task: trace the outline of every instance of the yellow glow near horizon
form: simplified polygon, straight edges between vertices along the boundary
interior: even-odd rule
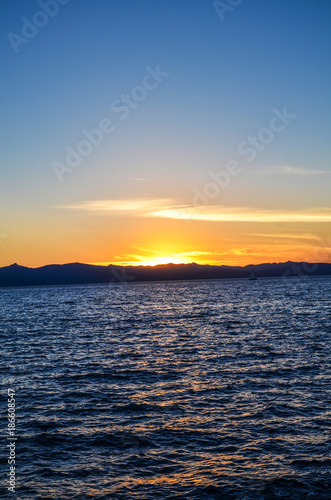
[[[180,264],[192,262],[192,259],[186,258],[185,257],[179,258],[172,256],[158,256],[160,257],[155,257],[147,258],[141,261],[140,264],[143,265],[151,266],[174,263],[175,264]]]
[[[153,266],[171,264],[186,264],[194,262],[191,257],[161,256],[152,256],[148,257],[143,257],[139,260],[128,261],[94,262],[89,264],[96,265],[101,265],[105,266],[109,265],[132,266]],[[197,262],[197,260],[194,261]]]
[[[288,211],[237,208],[229,207],[179,208],[177,213],[172,212],[167,200],[162,200],[171,213],[166,209],[167,217],[150,216],[156,205],[159,209],[162,203],[143,203],[144,209],[140,211],[138,204],[124,206],[118,202],[115,211],[100,210],[79,210],[68,210],[64,218],[61,211],[52,209],[41,213],[29,212],[29,217],[23,217],[18,212],[11,222],[13,229],[9,225],[1,227],[0,256],[0,267],[16,263],[29,267],[77,262],[106,266],[110,264],[122,266],[152,266],[168,264],[192,263],[214,265],[245,265],[269,262],[303,261],[312,262],[331,262],[331,241],[329,225],[331,218],[331,209],[319,208]],[[204,220],[195,220],[200,215]]]

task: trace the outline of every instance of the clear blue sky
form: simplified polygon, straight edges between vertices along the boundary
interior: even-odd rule
[[[330,121],[331,111],[330,88],[330,50],[331,1],[323,0],[245,0],[220,20],[212,1],[186,0],[107,0],[71,0],[65,5],[58,5],[58,13],[26,43],[19,43],[17,55],[8,37],[9,32],[22,36],[23,16],[30,20],[41,8],[36,1],[4,0],[0,4],[1,109],[1,207],[0,232],[8,234],[0,250],[3,254],[2,265],[9,264],[12,256],[21,261],[18,246],[31,238],[31,264],[39,263],[37,255],[48,248],[36,238],[36,231],[53,224],[59,240],[77,225],[77,216],[56,207],[98,200],[130,200],[148,196],[154,199],[172,199],[181,204],[191,205],[194,188],[203,191],[210,171],[222,169],[231,160],[239,161],[244,170],[222,193],[222,199],[213,199],[213,205],[270,209],[306,209],[330,206]],[[67,146],[75,147],[83,138],[82,129],[95,129],[102,118],[113,119],[115,129],[74,171],[63,176],[63,182],[59,183],[52,167],[54,161],[64,164]],[[285,107],[297,117],[249,162],[238,151],[238,145],[268,125],[275,109],[281,110]],[[147,67],[157,68],[170,74],[123,120],[111,111],[111,103],[142,83]],[[58,260],[70,260],[72,253],[58,255]],[[109,215],[109,226],[118,224]],[[29,229],[22,233],[22,220]],[[66,226],[67,233],[60,232],[60,226]]]

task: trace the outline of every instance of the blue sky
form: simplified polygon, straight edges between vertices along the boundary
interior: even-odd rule
[[[1,88],[2,118],[1,181],[0,190],[2,213],[0,231],[9,235],[2,247],[4,264],[9,263],[12,255],[20,257],[18,244],[32,237],[31,263],[36,264],[42,248],[47,248],[45,241],[38,251],[37,232],[53,224],[58,239],[64,238],[63,228],[70,232],[77,224],[77,217],[60,207],[97,200],[118,200],[144,198],[175,200],[177,204],[191,205],[194,189],[203,190],[210,171],[222,170],[230,160],[238,160],[243,170],[212,204],[222,206],[281,210],[327,208],[330,203],[330,45],[331,3],[325,1],[245,0],[220,20],[212,2],[163,0],[157,2],[124,0],[71,0],[65,5],[58,5],[58,12],[25,44],[19,44],[17,55],[8,38],[10,32],[21,35],[25,16],[30,22],[41,8],[37,1],[4,0],[0,7],[1,62],[4,69]],[[105,116],[114,121],[115,131],[89,154],[74,171],[63,176],[63,182],[59,182],[52,167],[54,161],[64,164],[67,146],[74,148],[83,139],[82,130],[93,130]],[[281,110],[285,107],[297,117],[249,163],[238,152],[238,145],[268,125],[275,109]],[[111,103],[142,83],[147,67],[157,68],[170,74],[122,121],[111,110]],[[109,215],[109,225],[117,225],[113,215]],[[22,224],[30,229],[23,237]],[[64,252],[58,259],[70,259]]]

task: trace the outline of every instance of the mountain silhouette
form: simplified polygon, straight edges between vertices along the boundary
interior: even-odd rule
[[[186,264],[168,264],[153,266],[101,266],[78,263],[72,263],[60,265],[49,265],[37,268],[32,268],[21,266],[16,263],[9,266],[0,268],[0,287],[53,285],[74,284],[121,283],[155,281],[178,280],[248,278],[253,268],[257,278],[272,277],[282,277],[331,275],[331,263],[325,263],[314,264],[303,262],[289,262],[282,263],[268,263],[256,265],[248,265],[244,267],[236,266],[226,266],[202,265],[194,263]]]

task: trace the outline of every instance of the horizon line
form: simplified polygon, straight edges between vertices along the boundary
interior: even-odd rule
[[[194,262],[196,261],[178,263],[172,262],[152,264],[145,264],[139,263],[135,264],[127,263],[101,263],[77,262],[54,263],[36,266],[27,266],[14,263],[3,266],[0,267],[0,270],[6,268],[15,266],[30,269],[39,269],[50,266],[82,265],[86,265],[94,267],[105,267],[103,268],[112,267],[143,267],[145,268],[150,267],[154,268],[158,267],[175,266],[186,266],[194,264],[199,266],[218,267],[234,267],[238,268],[255,267],[262,265],[270,265],[293,264],[304,264],[302,263],[320,265],[331,264],[331,262],[321,262],[305,260],[306,261],[295,261],[287,260],[289,261],[269,262],[252,263],[241,265],[217,264]]]

